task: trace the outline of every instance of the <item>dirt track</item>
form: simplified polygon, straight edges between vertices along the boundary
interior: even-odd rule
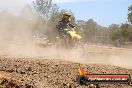
[[[92,85],[85,86],[81,86],[77,84],[73,81],[74,76],[75,78],[77,68],[78,66],[78,62],[82,63],[82,67],[86,68],[87,72],[91,74],[92,73],[97,74],[95,73],[104,74],[119,74],[131,74],[132,76],[131,64],[129,64],[131,60],[130,58],[131,54],[131,50],[114,48],[92,46],[88,46],[83,49],[83,53],[80,54],[74,57],[75,54],[78,54],[77,50],[76,52],[72,53],[73,57],[70,56],[72,55],[68,55],[69,53],[65,51],[65,52],[62,56],[48,57],[50,56],[34,57],[23,57],[5,56],[1,56],[0,59],[0,75],[1,73],[0,79],[1,77],[0,84],[0,88],[77,88],[95,88],[93,87],[89,87]],[[99,88],[132,88],[132,84],[99,84]],[[124,62],[122,62],[125,56],[128,61]],[[129,62],[126,66],[124,64],[126,63]],[[68,57],[65,57],[65,53],[67,56]],[[102,65],[104,64],[109,64],[107,65]],[[117,61],[122,60],[119,62]]]

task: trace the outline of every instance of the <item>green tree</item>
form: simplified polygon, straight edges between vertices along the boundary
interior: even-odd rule
[[[128,25],[128,37],[129,41],[131,41],[132,43],[132,25]]]
[[[75,18],[73,13],[72,12],[67,10],[63,10],[59,11],[59,9],[57,5],[52,3],[52,0],[37,0],[33,2],[33,6],[35,11],[37,14],[39,18],[38,27],[38,29],[41,29],[41,33],[43,33],[47,35],[49,39],[49,40],[54,41],[58,33],[56,29],[56,25],[59,20],[61,20],[62,14],[65,12],[69,12],[72,16],[71,15],[72,20],[70,21],[75,22]]]
[[[121,38],[121,33],[120,26],[116,24],[113,24],[108,27],[109,32],[108,30],[109,34],[109,36],[112,41],[115,42],[116,40]]]
[[[120,29],[121,27],[121,39],[124,44],[127,40],[128,42],[128,24],[126,22],[125,24],[121,24]]]
[[[35,12],[36,10],[37,15],[41,17],[43,19],[48,20],[53,13],[55,13],[52,11],[56,9],[54,8],[57,8],[55,4],[52,4],[52,0],[35,0],[37,1],[33,1],[33,5]]]
[[[129,13],[128,14],[128,23],[129,21],[132,25],[132,6],[131,4],[128,8]]]
[[[86,41],[88,39],[89,40],[93,40],[96,33],[97,27],[97,23],[92,19],[90,19],[86,22],[84,30],[84,34]]]
[[[57,5],[52,3],[52,0],[35,0],[37,1],[33,1],[33,5],[34,11],[37,15],[38,17],[38,22],[36,26],[37,26],[37,30],[38,34],[42,35],[46,35],[48,38],[48,39],[52,41],[52,40],[56,40],[54,39],[56,35],[55,24],[54,26],[55,20],[51,20],[51,18],[57,14],[59,9]]]
[[[125,23],[122,23],[124,24],[120,24],[122,25],[120,26],[116,24],[111,24],[113,25],[109,26],[109,29],[108,27],[109,31],[110,35],[109,35],[112,41],[115,42],[116,40],[120,40],[122,44],[124,44],[130,40],[131,40],[132,36],[131,38],[132,33],[131,35],[132,31],[129,24]]]

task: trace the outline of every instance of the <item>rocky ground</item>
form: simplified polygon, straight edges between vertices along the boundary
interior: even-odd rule
[[[31,57],[33,58],[24,58],[20,57],[20,58],[2,56],[1,58],[0,56],[0,88],[132,88],[132,84],[100,84],[97,86],[90,85],[84,86],[86,85],[79,85],[75,82],[72,80],[74,79],[76,74],[77,74],[78,63],[75,63],[67,61],[54,59],[48,59],[43,57],[39,58]],[[87,71],[87,73],[92,74],[92,73],[107,74],[128,74],[132,75],[132,71],[131,69],[127,69],[115,66],[106,65],[92,64],[82,64],[82,65]]]

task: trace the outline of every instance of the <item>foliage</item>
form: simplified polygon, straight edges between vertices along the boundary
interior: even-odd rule
[[[95,35],[95,33],[97,29],[96,26],[97,28],[97,23],[92,19],[88,19],[90,20],[86,21],[85,25],[84,30],[85,39],[87,39],[91,40]]]
[[[37,0],[33,2],[34,11],[36,12],[39,18],[38,27],[36,28],[41,29],[40,33],[44,33],[48,36],[49,40],[54,41],[56,36],[58,35],[57,33],[56,26],[57,22],[62,19],[61,18],[63,13],[68,12],[72,15],[71,18],[72,19],[71,22],[77,24],[75,24],[77,28],[76,31],[78,33],[81,35],[83,40],[87,42],[87,41],[90,42],[94,41],[95,42],[99,42],[106,43],[106,41],[109,45],[109,43],[113,43],[117,40],[120,40],[122,44],[126,44],[124,43],[127,42],[132,41],[132,25],[125,23],[119,25],[117,24],[112,24],[108,27],[103,27],[99,25],[92,19],[86,20],[88,21],[80,20],[76,20],[74,14],[73,15],[72,11],[64,10],[66,9],[59,10],[59,7],[55,4],[52,3],[52,0]],[[129,13],[128,14],[128,22],[132,23],[132,4],[128,9]]]
[[[132,6],[131,4],[128,8],[129,13],[128,14],[128,23],[129,21],[132,25]]]
[[[49,20],[52,15],[58,11],[58,8],[56,4],[52,4],[52,0],[35,0],[37,1],[33,1],[33,5],[34,9],[38,15],[39,16],[43,19],[45,20]]]

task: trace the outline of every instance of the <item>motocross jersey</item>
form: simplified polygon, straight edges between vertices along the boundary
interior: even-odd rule
[[[69,22],[59,21],[57,25],[56,24],[56,29],[57,27],[58,31],[66,29],[69,27],[75,28],[73,27],[76,27]]]

